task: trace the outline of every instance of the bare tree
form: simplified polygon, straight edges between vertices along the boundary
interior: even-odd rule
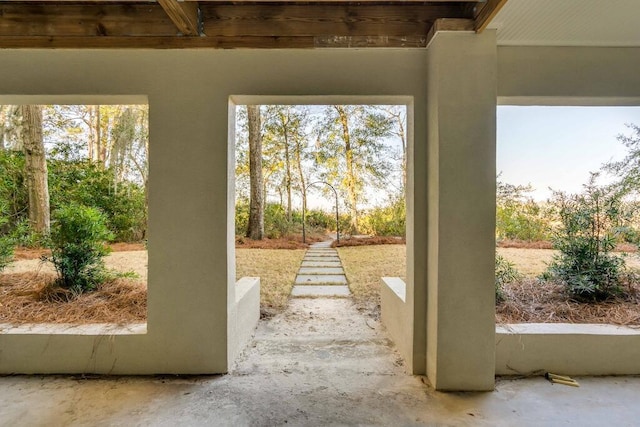
[[[29,213],[29,219],[34,231],[45,234],[49,232],[50,228],[50,206],[48,186],[47,169],[46,158],[42,134],[42,106],[34,105],[22,105],[21,110],[23,121],[23,148],[25,155],[25,175],[28,191]]]
[[[248,111],[249,155],[250,179],[250,209],[247,236],[254,240],[262,240],[264,235],[264,204],[262,164],[262,143],[261,130],[260,105],[250,105],[246,107]]]
[[[349,126],[349,120],[348,113],[344,106],[340,105],[333,106],[337,113],[339,122],[342,129],[342,140],[344,144],[344,150],[346,166],[346,176],[344,180],[344,184],[346,188],[348,196],[351,221],[351,226],[354,233],[358,232],[358,207],[359,198],[358,183],[359,179],[356,173],[356,169],[354,166],[354,155],[351,143],[351,136]]]
[[[0,105],[0,150],[7,150],[9,149],[18,151],[22,150],[22,143],[20,135],[22,131],[22,123],[21,110],[20,106],[12,105]]]

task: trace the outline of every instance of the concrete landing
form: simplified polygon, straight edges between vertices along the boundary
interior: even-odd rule
[[[351,295],[348,286],[331,285],[327,286],[315,286],[311,285],[301,286],[298,285],[293,287],[291,296],[296,297],[348,297]]]
[[[519,380],[498,379],[495,391],[486,393],[436,393],[416,377],[404,374],[402,363],[380,324],[360,314],[349,299],[293,299],[286,310],[272,318],[260,321],[253,341],[247,346],[229,375],[124,377],[42,376],[0,376],[0,426],[349,426],[581,426],[635,426],[640,418],[640,377],[576,378],[582,387],[578,388],[550,384],[542,376]]]

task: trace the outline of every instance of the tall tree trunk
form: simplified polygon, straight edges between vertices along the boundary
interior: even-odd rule
[[[21,107],[22,111],[24,132],[23,144],[25,156],[25,173],[28,192],[29,212],[30,223],[36,232],[45,234],[49,232],[50,228],[50,210],[46,159],[42,133],[42,107],[37,105],[25,105]]]
[[[284,140],[285,156],[285,186],[287,194],[287,218],[290,223],[292,220],[292,188],[290,152],[288,132],[289,130],[289,119],[283,114],[281,114],[281,121]]]
[[[19,151],[23,150],[22,139],[23,139],[22,134],[23,122],[20,106],[6,105],[0,107],[0,149]]]
[[[6,111],[8,110],[8,106],[2,105],[0,105],[0,151],[5,149],[5,140],[6,128],[8,124],[7,121],[7,116]]]
[[[249,141],[250,192],[250,209],[247,236],[254,240],[262,240],[264,236],[264,203],[262,167],[262,146],[260,109],[260,105],[247,105],[248,119]]]
[[[398,135],[401,141],[402,147],[402,166],[401,164],[402,172],[402,176],[401,180],[402,188],[402,192],[406,191],[406,165],[407,159],[406,138],[405,131],[403,122],[400,114],[396,114],[398,115],[394,116],[397,122],[398,126]]]
[[[307,194],[306,193],[306,180],[303,172],[301,159],[302,155],[301,154],[302,148],[299,140],[296,143],[295,157],[296,165],[298,172],[300,181],[300,185],[302,196],[302,207],[303,211],[306,211]]]
[[[342,127],[342,136],[345,149],[346,171],[346,177],[345,182],[347,189],[347,193],[349,201],[349,207],[352,232],[357,235],[358,231],[358,211],[357,206],[358,202],[357,179],[355,172],[353,153],[351,144],[347,113],[343,106],[334,106],[339,116],[339,120]]]

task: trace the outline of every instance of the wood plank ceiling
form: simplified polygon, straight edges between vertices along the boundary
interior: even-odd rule
[[[83,1],[52,0],[48,1],[0,1],[0,48],[310,48],[333,47],[425,47],[433,34],[439,30],[468,30],[482,31],[507,0],[478,0],[384,1],[362,0],[357,2],[338,0],[308,1],[243,1],[206,0],[202,1],[156,0],[140,1],[124,0]]]

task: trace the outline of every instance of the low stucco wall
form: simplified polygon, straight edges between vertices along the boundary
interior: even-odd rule
[[[413,323],[410,317],[410,309],[406,302],[406,285],[404,281],[397,277],[382,277],[380,294],[381,298],[381,320],[389,333],[400,354],[406,362],[405,366],[409,367],[412,366],[413,345]]]
[[[251,339],[260,317],[260,277],[244,277],[236,282],[235,295],[235,302],[234,306],[229,308],[229,341],[228,352],[229,370],[233,365],[236,358]]]
[[[496,375],[524,375],[542,371],[571,375],[621,375],[640,374],[640,330],[612,325],[580,324],[510,324],[496,326]]]

